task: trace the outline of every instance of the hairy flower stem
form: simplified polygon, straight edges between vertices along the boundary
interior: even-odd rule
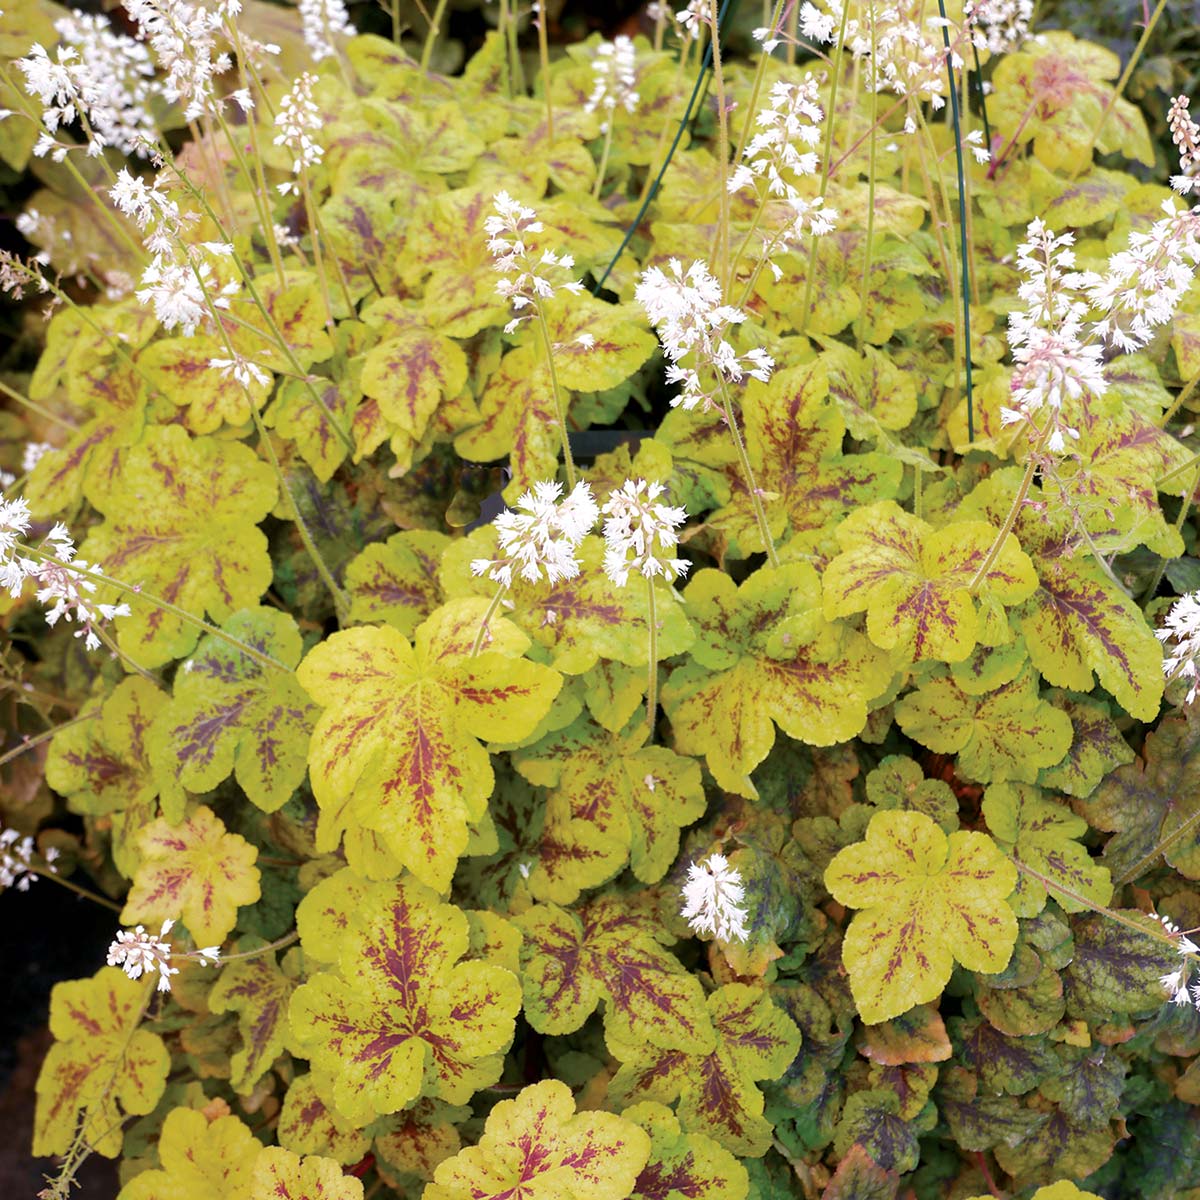
[[[549,374],[551,388],[561,439],[568,490],[573,489],[576,483],[576,470],[570,446],[565,407],[562,400],[554,360],[553,345],[543,311],[539,305],[536,309]]]
[[[714,261],[718,263],[717,277],[721,280],[723,289],[728,293],[732,282],[729,275],[730,261],[730,199],[727,184],[729,164],[729,115],[726,105],[726,95],[721,53],[719,19],[716,0],[709,0],[709,10],[714,84],[718,109],[718,146],[717,155],[720,177],[719,220],[714,257]]]
[[[615,122],[615,112],[609,114],[602,152],[592,193],[594,199],[599,200],[608,164],[613,138],[613,129]]]
[[[821,201],[825,199],[832,172],[830,162],[837,109],[837,98],[842,68],[845,34],[850,8],[850,4],[843,4],[840,24],[831,71],[829,100],[826,116],[825,138],[821,158],[821,171],[818,195]],[[799,335],[805,333],[812,304],[816,270],[818,239],[814,233],[809,239],[809,245],[804,298],[801,308]]]
[[[336,325],[329,288],[328,276],[325,268],[320,236],[316,227],[315,207],[313,203],[307,169],[302,163],[299,173],[306,217],[310,233],[315,270],[326,312],[326,327],[332,341]]]
[[[538,35],[538,45],[543,91],[545,100],[547,124],[547,146],[552,148],[555,135],[551,89],[550,66],[548,44],[548,32],[546,26],[546,0],[534,0],[537,13],[535,24]]]
[[[260,957],[293,944],[299,940],[299,934],[297,930],[293,930],[270,943],[255,949],[231,954],[220,954],[218,965],[223,965],[228,962],[251,959],[256,957]]]
[[[879,115],[879,92],[874,86],[871,90],[871,124],[869,128],[867,221],[864,251],[863,273],[858,324],[858,336],[860,347],[864,344],[866,331],[868,327],[868,302],[870,295],[870,275],[872,264],[875,215],[876,170]],[[871,62],[875,63],[877,35],[874,2],[870,10],[871,36]]]
[[[968,442],[974,442],[973,392],[970,315],[970,247],[968,237],[968,215],[958,88],[955,84],[952,66],[948,26],[944,0],[938,0],[939,14],[943,23],[942,30],[954,137],[957,168],[961,279],[960,288],[965,348],[964,359],[968,433]]]
[[[0,767],[51,739],[60,732],[92,719],[100,714],[100,710],[97,708],[72,718],[36,735],[25,738],[20,745],[0,756]]]
[[[32,867],[33,873],[42,878],[48,879],[83,898],[117,913],[122,913],[123,906],[103,896],[58,875],[50,870],[37,867]]]
[[[1002,548],[1007,537],[1012,531],[1019,513],[1028,495],[1041,453],[1049,439],[1054,424],[1051,419],[1030,453],[1030,457],[1016,495],[1008,513],[1002,528],[993,542],[983,562],[970,583],[968,590],[970,594],[974,595],[994,564]]]
[[[724,415],[735,446],[755,517],[770,565],[778,568],[780,563],[770,530],[746,447],[739,429],[731,397],[723,377],[718,371],[718,377]]]
[[[490,622],[497,610],[507,590],[507,586],[501,585],[492,599],[481,620],[480,626],[473,644],[470,657],[475,657],[480,653],[485,639],[488,635]]]
[[[767,61],[770,56],[764,51],[759,55],[745,118],[733,158],[736,162],[741,159],[752,133],[755,119],[758,111],[758,103],[765,74]],[[768,38],[778,30],[786,0],[777,0],[773,12],[768,20],[764,20],[764,26],[769,30]],[[766,7],[764,3],[764,17]]]
[[[136,598],[173,615],[188,625],[223,641],[263,666],[291,673],[291,669],[274,657],[259,650],[205,620],[194,615],[166,600],[144,590],[139,586],[130,585],[97,571],[82,569],[41,550],[22,545],[21,552],[41,561],[69,570],[78,578],[87,579],[110,586],[123,595]]]
[[[261,152],[257,141],[256,124],[251,115],[247,114],[246,127],[250,136],[253,165],[248,162],[232,130],[222,115],[218,110],[217,120],[238,166],[246,180],[251,197],[254,203],[270,259],[281,287],[285,284],[285,274],[275,233],[273,217],[270,206],[270,192],[266,183]],[[242,81],[245,86],[246,76],[242,71]]]
[[[16,403],[47,420],[72,432],[76,432],[79,428],[76,424],[54,413],[0,381],[0,394],[4,395]]]
[[[447,7],[448,0],[438,0],[430,21],[423,47],[419,66],[422,73],[427,72],[433,49],[436,40],[441,31],[441,23]]]
[[[656,722],[658,674],[657,628],[655,585],[653,577],[648,577],[646,581],[647,585],[648,669],[646,701],[646,715],[649,740],[653,740]]]
[[[1165,428],[1192,394],[1200,383],[1200,373],[1196,373],[1187,383],[1156,423],[1159,428]],[[1170,478],[1169,474],[1163,478]]]
[[[1196,472],[1190,486],[1186,490],[1180,500],[1180,507],[1174,523],[1175,531],[1180,533],[1196,499],[1197,490],[1200,486],[1200,471]],[[1166,570],[1167,562],[1166,558],[1161,558],[1141,598],[1140,605],[1143,609],[1154,599]]]

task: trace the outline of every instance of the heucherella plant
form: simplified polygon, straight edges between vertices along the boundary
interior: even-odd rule
[[[31,1148],[58,1161],[44,1195],[65,1200],[88,1155],[119,1160],[119,1197],[483,1200],[538,1190],[567,1200],[1176,1197],[1199,1191],[1200,809],[1197,786],[1200,309],[1195,191],[1200,134],[1173,74],[1188,33],[1162,4],[1125,60],[1021,0],[780,0],[750,14],[717,0],[649,6],[642,25],[601,23],[577,46],[571,12],[555,5],[278,6],[132,0],[104,17],[19,5],[0,18],[0,153],[22,203],[0,269],[15,320],[0,382],[0,697],[0,887],[15,929],[45,927],[35,909],[55,887],[108,910],[99,945],[58,930],[84,965],[52,991]]]

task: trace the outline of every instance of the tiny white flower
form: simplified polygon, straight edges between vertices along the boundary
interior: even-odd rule
[[[171,991],[170,977],[178,973],[178,968],[171,967],[172,945],[165,939],[175,921],[165,920],[158,935],[148,933],[141,924],[130,930],[119,930],[109,949],[107,959],[108,965],[121,967],[130,979],[137,980],[145,973],[157,971],[159,975],[157,991]]]
[[[619,489],[612,492],[602,510],[606,518],[603,531],[606,544],[604,571],[616,586],[625,586],[632,570],[650,579],[660,575],[668,584],[686,573],[691,564],[668,553],[678,544],[677,528],[683,524],[687,516],[685,508],[658,503],[658,498],[666,491],[662,483],[628,479]]]
[[[691,863],[681,895],[684,902],[681,913],[695,933],[708,933],[723,941],[745,941],[748,935],[747,914],[743,907],[745,891],[740,874],[736,868],[731,868],[723,854],[713,854],[703,863]]]

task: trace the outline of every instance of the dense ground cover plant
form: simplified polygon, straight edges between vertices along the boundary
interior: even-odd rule
[[[54,880],[118,911],[109,961],[54,989],[33,1151],[63,1159],[46,1195],[64,1197],[84,1155],[119,1157],[124,1200],[355,1197],[924,1197],[1200,1195],[1200,1027],[1196,666],[1200,653],[1194,416],[1200,357],[1195,181],[1200,133],[1180,98],[1154,138],[1114,54],[1062,31],[1029,32],[1030,5],[779,4],[765,12],[752,58],[726,53],[715,2],[654,10],[647,35],[550,49],[545,16],[500,3],[495,28],[456,76],[433,73],[434,36],[408,50],[354,28],[337,0],[281,9],[127,2],[129,28],[28,3],[5,11],[1,155],[42,182],[18,223],[34,252],[0,261],[4,288],[38,298],[37,366],[6,377],[0,538],[7,749],[0,884]]]

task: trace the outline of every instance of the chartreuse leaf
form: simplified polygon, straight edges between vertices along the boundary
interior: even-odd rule
[[[236,925],[238,906],[256,903],[260,896],[260,873],[254,865],[258,850],[239,835],[227,832],[223,823],[206,807],[200,806],[177,828],[160,818],[143,830],[139,838],[141,860],[120,918],[127,924],[182,919],[199,947],[219,945]]]
[[[1038,1188],[1031,1196],[1029,1200],[1102,1200],[1095,1192],[1080,1190],[1076,1184],[1070,1181],[1060,1181],[1049,1185]],[[969,1200],[990,1200],[990,1196],[980,1195],[967,1198]]]
[[[915,663],[928,658],[958,663],[972,654],[982,631],[971,586],[998,533],[984,521],[966,521],[936,529],[888,500],[857,509],[836,529],[842,552],[827,565],[823,578],[825,616],[831,619],[866,610],[868,635],[875,644]],[[1008,606],[1026,599],[1038,585],[1032,564],[1010,533],[982,583],[992,598]]]
[[[222,622],[238,609],[253,605],[270,584],[272,573],[266,538],[257,526],[275,504],[277,489],[272,469],[243,444],[206,438],[191,439],[180,425],[153,428],[128,455],[116,485],[98,506],[108,519],[90,533],[80,552],[88,562],[99,562],[112,576],[140,583],[149,591],[198,617],[206,613]],[[134,602],[132,614],[116,624],[120,646],[140,665],[152,668],[186,655],[196,643],[196,628],[149,602]]]
[[[731,1154],[710,1137],[700,1132],[685,1131],[674,1114],[663,1105],[647,1101],[628,1108],[621,1113],[623,1118],[641,1127],[652,1139],[649,1159],[636,1180],[630,1200],[745,1200],[749,1189],[749,1181],[745,1167]]]
[[[1081,798],[1089,796],[1105,776],[1118,767],[1133,761],[1136,755],[1110,715],[1110,706],[1105,702],[1067,692],[1047,696],[1053,705],[1065,712],[1072,722],[1073,734],[1070,750],[1060,763],[1039,772],[1038,783],[1042,786]]]
[[[351,602],[350,619],[357,623],[387,622],[407,637],[411,637],[417,626],[437,608],[444,596],[438,582],[438,572],[443,552],[451,541],[446,535],[430,530],[414,530],[397,533],[384,542],[370,545],[348,564],[345,574],[345,587]]]
[[[310,730],[318,712],[291,672],[265,667],[224,639],[209,634],[175,677],[173,698],[157,718],[148,742],[156,776],[168,787],[181,786],[194,794],[210,791],[233,772],[250,800],[266,813],[279,809],[303,781]],[[221,627],[233,637],[293,669],[301,655],[301,635],[292,617],[274,608],[259,607],[238,612]]]
[[[363,1185],[356,1176],[344,1174],[339,1164],[332,1159],[313,1156],[304,1159],[284,1148],[274,1146],[261,1149],[255,1162],[252,1177],[252,1195],[277,1200],[363,1200]]]
[[[524,936],[521,957],[526,1019],[541,1033],[564,1034],[580,1028],[602,998],[606,1002],[605,1019],[609,1036],[628,1043],[645,1041],[658,1048],[704,1053],[713,1047],[715,1037],[699,981],[657,942],[666,932],[650,918],[636,913],[622,900],[603,897],[586,906],[579,915],[554,905],[537,905],[514,920]]]
[[[360,627],[336,633],[313,649],[297,669],[299,681],[323,710],[312,737],[308,760],[313,791],[322,810],[317,849],[334,850],[344,830],[376,832],[392,856],[431,886],[445,890],[468,840],[468,825],[482,820],[494,778],[489,755],[476,739],[517,741],[531,733],[548,712],[562,681],[556,671],[518,658],[529,643],[508,621],[492,620],[493,639],[487,652],[471,657],[471,650],[487,602],[467,600],[444,606],[417,628],[413,644],[391,627]]]
[[[123,679],[103,701],[89,702],[88,709],[100,708],[100,717],[62,728],[51,741],[45,764],[46,784],[67,798],[70,810],[87,816],[104,817],[111,821],[113,860],[119,872],[130,878],[137,866],[136,834],[158,815],[159,786],[152,771],[147,744],[151,725],[163,703],[163,693],[156,684],[137,675]],[[166,814],[182,817],[182,807],[175,811],[173,801],[165,800]]]
[[[779,568],[762,567],[738,587],[725,573],[710,569],[699,571],[684,593],[688,611],[698,631],[691,654],[693,661],[673,673],[663,693],[663,704],[671,718],[676,747],[682,754],[703,755],[721,787],[752,797],[757,794],[749,775],[766,757],[775,741],[775,725],[792,738],[814,745],[829,745],[855,737],[866,725],[868,701],[886,690],[892,675],[884,656],[862,636],[841,622],[829,622],[820,613],[820,586],[815,569],[809,563],[789,563]]]
[[[358,1162],[371,1144],[369,1138],[325,1104],[315,1083],[313,1073],[296,1077],[288,1087],[282,1103],[276,1134],[281,1145],[297,1154],[321,1154],[343,1164]]]
[[[121,1112],[140,1115],[151,1113],[162,1097],[171,1060],[160,1036],[138,1027],[150,993],[146,981],[134,982],[116,967],[103,967],[91,978],[57,983],[51,992],[49,1026],[55,1040],[44,1059],[36,1086],[37,1099],[34,1117],[33,1154],[43,1156],[67,1154],[80,1120],[89,1145],[108,1158],[119,1156],[123,1141]]]
[[[1164,992],[1160,977],[1178,968],[1179,957],[1155,919],[1137,910],[1116,909],[1122,923],[1100,914],[1076,917],[1072,922],[1074,953],[1064,972],[1068,1012],[1092,1020],[1110,1020],[1113,1014],[1152,1012],[1164,1003]]]
[[[894,496],[901,480],[902,464],[894,457],[879,453],[842,455],[846,427],[837,402],[830,394],[824,362],[819,361],[776,372],[766,386],[753,381],[747,383],[743,403],[747,445],[759,488],[764,492],[768,523],[773,537],[785,536],[799,549],[814,549],[825,540],[840,517],[866,503]],[[723,533],[738,556],[765,550],[739,464],[734,459],[724,468],[733,499],[709,518],[709,524]]]
[[[872,817],[865,840],[839,851],[824,874],[826,886],[840,904],[860,909],[845,932],[842,955],[859,1015],[868,1024],[875,1024],[937,998],[949,980],[954,960],[975,971],[997,972],[1007,964],[1017,937],[1017,920],[1007,900],[1016,883],[1017,871],[985,834],[959,831],[948,836],[923,813],[884,811]]]
[[[419,1181],[432,1181],[437,1165],[459,1152],[462,1142],[458,1127],[473,1115],[470,1107],[449,1105],[440,1101],[423,1099],[402,1112],[386,1119],[387,1131],[377,1133],[374,1139],[374,1151],[387,1166],[400,1175],[400,1183],[409,1188]]]
[[[1109,870],[1093,861],[1086,848],[1074,840],[1087,834],[1088,823],[1065,806],[1043,798],[1038,788],[1027,784],[1001,783],[988,787],[982,809],[989,831],[1004,851],[1067,890],[1050,889],[1059,906],[1069,913],[1109,904],[1113,891]],[[1020,918],[1035,916],[1045,907],[1048,888],[1039,880],[1022,873],[1009,903]]]
[[[575,1102],[568,1087],[555,1079],[525,1087],[515,1099],[501,1102],[490,1111],[480,1142],[438,1165],[433,1182],[426,1187],[421,1200],[505,1200],[516,1195],[534,1200],[622,1200],[629,1196],[650,1154],[651,1139],[643,1129],[623,1117],[603,1112],[575,1113]]]
[[[230,1060],[230,1086],[241,1095],[250,1093],[278,1056],[286,1049],[288,1038],[287,1010],[296,983],[276,965],[273,956],[261,956],[232,962],[224,966],[208,997],[208,1008],[214,1015],[232,1011],[238,1013],[238,1028],[242,1044]]]
[[[877,808],[911,810],[921,812],[935,820],[947,834],[958,829],[958,801],[951,787],[943,780],[926,778],[920,765],[911,758],[890,754],[866,777],[867,797]]]
[[[503,1054],[512,1040],[514,1019],[520,1007],[520,986],[511,972],[485,961],[459,962],[470,946],[467,916],[420,883],[409,879],[364,886],[345,929],[324,927],[319,915],[300,929],[304,949],[315,927],[321,948],[338,939],[338,972],[319,971],[295,991],[290,1003],[289,1022],[298,1050],[332,1083],[327,1099],[338,1113],[360,1127],[382,1114],[398,1111],[422,1096],[439,1097],[457,1105],[500,1078]]]
[[[957,769],[964,777],[989,782],[1009,780],[1033,782],[1041,768],[1057,765],[1068,752],[1073,737],[1068,715],[1039,698],[1035,672],[1028,668],[1009,683],[983,696],[971,696],[950,676],[934,677],[903,697],[895,707],[896,720],[905,733],[936,753],[958,753]]]
[[[622,1102],[653,1100],[667,1103],[681,1097],[678,1113],[683,1127],[706,1134],[734,1154],[759,1158],[771,1144],[772,1124],[763,1117],[764,1099],[755,1081],[779,1078],[792,1062],[801,1044],[800,1030],[787,1014],[774,1005],[768,992],[748,984],[726,984],[708,997],[708,1011],[717,1035],[716,1048],[706,1054],[690,1054],[684,1051],[648,1050],[643,1041],[618,1039],[610,1029],[606,1038],[610,1050],[623,1064],[610,1085],[610,1096]]]
[[[632,870],[640,881],[655,883],[667,872],[677,856],[680,828],[692,824],[704,814],[705,800],[699,764],[664,747],[643,745],[646,731],[641,723],[631,735],[612,735],[585,716],[514,757],[514,766],[533,783],[555,787],[589,818],[593,809],[621,812],[625,819],[625,841]]]
[[[176,1107],[167,1114],[158,1144],[158,1155],[162,1168],[141,1172],[120,1191],[119,1200],[246,1200],[253,1195],[255,1165],[264,1148],[239,1119],[232,1115],[221,1116],[210,1122],[203,1112],[196,1109]]]

